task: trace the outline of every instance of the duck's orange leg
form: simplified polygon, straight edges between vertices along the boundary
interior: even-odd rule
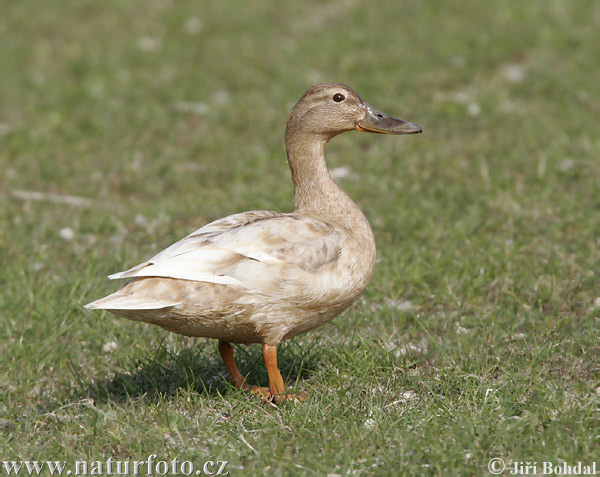
[[[252,388],[245,383],[244,377],[236,366],[234,358],[234,352],[233,348],[230,343],[225,341],[219,340],[218,344],[218,348],[222,358],[228,370],[232,383],[235,387],[239,389],[249,390]]]
[[[308,397],[305,392],[301,392],[294,394],[286,394],[286,389],[284,381],[278,368],[277,355],[277,349],[276,345],[263,344],[263,356],[269,379],[269,389],[268,395],[264,396],[265,400],[271,398],[276,404],[287,399],[293,399],[304,400]]]
[[[299,393],[295,395],[290,395],[285,393],[285,383],[278,368],[277,357],[277,350],[276,346],[263,344],[263,356],[269,379],[269,387],[250,386],[245,381],[245,379],[235,364],[233,347],[226,341],[219,340],[218,347],[219,351],[228,370],[232,383],[236,388],[251,392],[260,395],[264,401],[273,400],[276,404],[287,399],[306,399],[307,395],[304,393]]]
[[[285,383],[278,368],[277,355],[277,347],[272,345],[264,344],[262,352],[269,379],[269,394],[276,403],[283,401],[288,397],[285,393]]]

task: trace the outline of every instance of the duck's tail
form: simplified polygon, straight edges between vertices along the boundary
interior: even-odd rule
[[[119,310],[159,310],[176,306],[180,304],[179,302],[144,298],[140,299],[134,297],[128,294],[123,294],[118,291],[117,292],[84,305],[85,308],[90,309]]]

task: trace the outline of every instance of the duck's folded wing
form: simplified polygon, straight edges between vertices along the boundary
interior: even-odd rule
[[[251,288],[250,282],[266,278],[259,275],[268,271],[271,266],[278,270],[291,266],[309,273],[314,273],[338,258],[340,253],[340,239],[334,227],[315,218],[264,211],[257,211],[233,215],[207,225],[174,244],[147,261],[129,270],[111,275],[110,279],[142,277],[165,277]]]

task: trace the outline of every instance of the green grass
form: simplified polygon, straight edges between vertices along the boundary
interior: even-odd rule
[[[255,2],[4,1],[0,35],[3,53],[0,87],[0,460],[143,460],[155,452],[159,459],[228,460],[230,475],[335,474],[485,474],[491,457],[514,461],[590,462],[598,457],[600,373],[599,333],[600,183],[598,120],[600,113],[600,6],[595,2],[399,2]],[[273,407],[230,387],[213,341],[180,337],[153,327],[82,309],[82,305],[116,289],[104,276],[134,265],[210,220],[251,209],[292,210],[292,190],[283,150],[283,128],[291,106],[310,85],[323,81],[345,81],[381,110],[422,125],[423,136],[402,138],[350,133],[334,139],[327,150],[330,167],[348,166],[353,174],[339,181],[369,217],[377,239],[379,259],[374,277],[362,299],[332,323],[280,346],[280,363],[288,382],[311,393],[308,402]],[[236,347],[239,365],[251,383],[267,384],[259,346]],[[26,199],[15,190],[88,198],[92,204],[81,206]]]

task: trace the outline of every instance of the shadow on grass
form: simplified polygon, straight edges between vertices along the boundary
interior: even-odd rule
[[[136,359],[109,378],[90,382],[90,376],[85,375],[81,369],[71,368],[80,387],[73,397],[77,399],[91,398],[98,402],[116,401],[123,402],[128,399],[144,396],[148,399],[163,399],[183,390],[209,395],[225,394],[231,386],[226,368],[215,346],[207,339],[201,343],[174,353],[168,349],[161,343],[153,353]],[[278,348],[278,358],[280,370],[288,386],[294,387],[297,382],[310,377],[319,361],[320,349],[317,339],[309,348],[294,342],[284,342]],[[249,385],[268,386],[268,378],[262,356],[260,345],[235,345],[236,364],[246,378]]]

